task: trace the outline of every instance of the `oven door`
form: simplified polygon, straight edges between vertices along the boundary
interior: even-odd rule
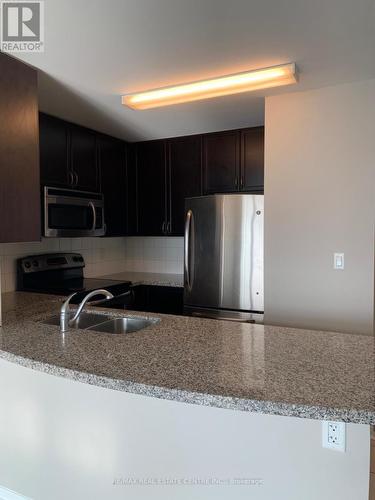
[[[44,208],[44,235],[47,237],[77,237],[102,236],[105,234],[104,211],[104,204],[103,195],[95,193],[91,193],[45,187],[44,192],[45,199]]]

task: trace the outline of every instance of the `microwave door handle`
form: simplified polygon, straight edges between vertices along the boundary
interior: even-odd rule
[[[90,230],[95,231],[96,227],[96,212],[94,204],[90,201],[88,204],[88,206],[90,206],[92,210],[93,216],[93,220],[92,229]]]
[[[189,291],[191,291],[191,287],[190,274],[189,264],[190,238],[190,232],[192,215],[192,211],[188,210],[186,217],[185,226],[185,235],[184,242],[185,247],[184,250],[184,262],[186,281],[187,286]]]

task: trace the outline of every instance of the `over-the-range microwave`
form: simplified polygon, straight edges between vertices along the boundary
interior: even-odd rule
[[[80,237],[103,236],[106,230],[104,216],[104,198],[102,194],[51,187],[44,187],[44,237]]]

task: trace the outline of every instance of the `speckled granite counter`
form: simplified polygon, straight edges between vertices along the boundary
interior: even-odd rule
[[[183,274],[154,273],[144,272],[137,272],[125,271],[123,272],[99,277],[102,278],[123,281],[131,281],[135,285],[145,285],[164,286],[179,287],[183,287]]]
[[[317,419],[333,419],[356,423],[375,424],[375,402],[374,337],[312,331],[193,318],[136,313],[128,313],[137,316],[161,317],[159,323],[141,331],[125,335],[114,335],[74,329],[62,335],[57,327],[41,324],[40,321],[57,313],[61,298],[34,294],[5,294],[5,312],[0,333],[0,357],[18,364],[58,376],[62,376],[90,384],[160,398],[231,409]],[[119,316],[119,311],[106,310],[99,312]]]

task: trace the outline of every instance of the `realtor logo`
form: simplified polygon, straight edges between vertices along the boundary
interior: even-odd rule
[[[44,1],[39,1],[25,0],[21,2],[13,1],[1,1],[1,50],[5,52],[44,52]]]

